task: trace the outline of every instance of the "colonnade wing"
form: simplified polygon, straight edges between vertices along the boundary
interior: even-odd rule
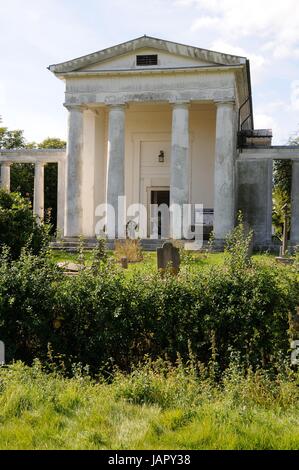
[[[263,249],[270,248],[272,235],[272,198],[273,176],[273,160],[292,160],[292,186],[291,209],[291,230],[290,245],[294,246],[299,244],[299,147],[285,146],[273,146],[262,148],[248,148],[242,149],[237,160],[237,208],[243,212],[245,221],[254,229],[255,246]]]
[[[0,187],[10,192],[10,168],[13,163],[30,164],[35,164],[34,183],[34,199],[33,210],[40,221],[43,218],[44,210],[44,166],[50,163],[58,163],[58,169],[57,202],[57,229],[63,233],[64,227],[65,183],[65,161],[66,153],[65,149],[32,149],[6,150],[2,149],[0,153],[1,179],[1,183]]]

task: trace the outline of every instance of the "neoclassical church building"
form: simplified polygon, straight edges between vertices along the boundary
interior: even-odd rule
[[[99,210],[106,202],[115,208],[116,218],[119,212],[119,196],[125,196],[126,209],[136,203],[148,208],[142,239],[151,238],[152,215],[150,208],[152,204],[203,205],[203,226],[212,230],[220,245],[235,224],[238,210],[242,210],[246,221],[253,228],[255,247],[270,248],[272,241],[272,169],[274,159],[292,159],[293,165],[291,244],[299,244],[299,148],[271,146],[272,134],[270,130],[254,130],[249,61],[245,58],[193,47],[147,36],[144,36],[113,47],[62,63],[50,66],[49,70],[59,79],[65,82],[65,106],[68,111],[68,135],[66,152],[56,150],[0,151],[1,185],[9,189],[9,166],[14,161],[35,163],[34,212],[43,217],[43,173],[45,163],[56,161],[59,167],[58,190],[58,226],[68,240],[81,235],[88,239],[95,239],[101,216]],[[110,222],[108,213],[104,227],[110,239]],[[196,217],[193,211],[192,225],[196,225]],[[125,224],[130,223],[130,212],[126,217]]]

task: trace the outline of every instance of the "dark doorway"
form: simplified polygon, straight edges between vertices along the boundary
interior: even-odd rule
[[[169,208],[170,202],[170,191],[164,190],[152,190],[151,193],[151,204],[158,204],[156,205],[166,204]]]
[[[170,191],[168,190],[151,190],[151,204],[160,206],[163,204],[169,207],[170,205]],[[158,215],[158,234],[159,238],[161,238],[162,232],[161,213],[159,210]]]

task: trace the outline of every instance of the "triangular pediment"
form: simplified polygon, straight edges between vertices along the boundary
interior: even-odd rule
[[[229,55],[185,45],[173,42],[146,36],[139,38],[69,61],[48,67],[53,72],[59,74],[74,72],[120,70],[130,70],[143,67],[136,67],[136,55],[158,55],[158,64],[149,67],[156,68],[176,68],[183,67],[216,66],[238,65],[246,63],[246,58],[242,57]]]
[[[176,54],[171,54],[171,53],[152,48],[142,48],[129,53],[114,57],[110,59],[86,66],[80,69],[80,71],[95,71],[126,70],[130,70],[146,68],[160,68],[164,69],[171,68],[205,66],[210,66],[215,64],[202,60]],[[137,65],[137,57],[150,57],[157,56],[157,64],[147,66]]]

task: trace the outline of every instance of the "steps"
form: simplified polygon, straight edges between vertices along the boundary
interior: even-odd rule
[[[82,241],[77,237],[67,237],[60,240],[53,240],[50,244],[50,248],[51,248],[58,251],[63,251],[72,253],[80,251],[79,250],[81,242],[82,243],[85,250],[89,251],[93,250],[96,246],[96,239],[94,238],[87,238]]]
[[[69,252],[70,253],[74,253],[78,252],[80,247],[80,243],[83,243],[84,249],[88,251],[93,250],[96,246],[96,238],[85,239],[81,242],[79,238],[75,237],[67,237],[60,240],[55,240],[50,243],[50,246],[53,250]],[[157,249],[162,247],[166,240],[156,239],[141,239],[140,241],[142,249],[145,251],[156,251]],[[107,250],[114,250],[114,240],[107,240],[106,244]]]

